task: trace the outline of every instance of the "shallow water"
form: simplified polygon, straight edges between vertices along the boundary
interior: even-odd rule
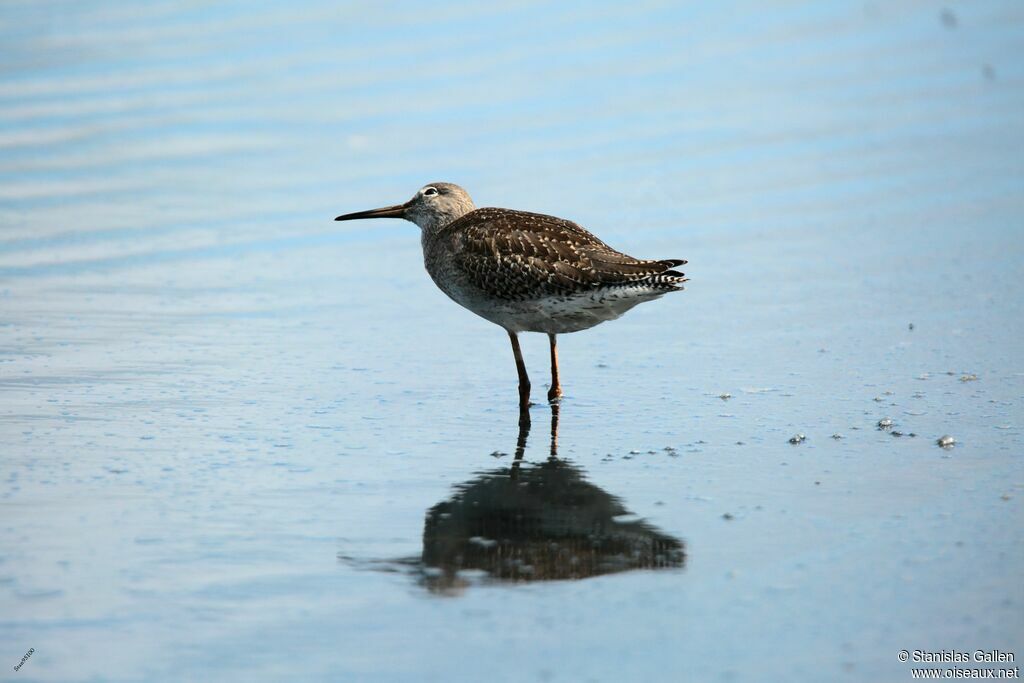
[[[703,8],[518,4],[499,12],[470,4],[373,6],[159,3],[135,4],[9,2],[0,9],[0,430],[0,655],[19,680],[908,680],[899,649],[1022,651],[1024,447],[1024,230],[1024,11],[1017,3],[793,4]],[[334,224],[335,214],[402,201],[425,181],[458,181],[483,205],[503,205],[572,217],[629,254],[687,258],[688,291],[639,307],[617,322],[560,339],[565,389],[552,462],[548,406],[534,405],[531,434],[518,431],[514,369],[505,333],[448,302],[423,273],[415,226],[391,222]],[[439,537],[468,544],[448,560],[425,531],[465,492],[507,489],[519,448],[528,482],[560,467],[579,501],[542,495],[510,507],[537,511],[538,522],[508,543],[460,528]],[[528,334],[523,343],[538,402],[546,379],[546,340]],[[599,529],[590,572],[573,511]],[[643,529],[632,546],[600,545],[625,525]],[[645,533],[682,553],[644,555]],[[538,567],[549,539],[575,538]]]

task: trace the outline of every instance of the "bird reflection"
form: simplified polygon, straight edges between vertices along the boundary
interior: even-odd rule
[[[421,557],[402,561],[416,572],[422,585],[430,591],[445,594],[459,593],[475,576],[490,581],[513,582],[576,579],[637,569],[679,568],[685,563],[684,543],[631,516],[619,499],[584,479],[582,470],[557,457],[559,406],[552,403],[550,457],[538,465],[523,461],[530,429],[529,420],[521,420],[514,460],[509,467],[488,471],[456,487],[456,494],[427,511]]]

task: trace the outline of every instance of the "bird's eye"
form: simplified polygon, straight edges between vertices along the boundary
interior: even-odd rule
[[[428,187],[423,190],[423,196],[434,196],[438,194],[438,190],[433,187]]]

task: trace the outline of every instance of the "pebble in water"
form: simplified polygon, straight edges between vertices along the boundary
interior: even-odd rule
[[[961,382],[967,382],[974,381],[978,380],[978,375],[971,373],[966,374],[962,374],[959,378]]]
[[[880,430],[888,430],[892,428],[895,422],[890,418],[886,417],[878,421],[877,425]]]
[[[837,440],[844,438],[841,434],[838,433],[834,433],[831,437],[832,439]]]
[[[732,398],[732,395],[728,393],[721,393],[718,397],[722,400],[728,400]]]
[[[948,435],[944,435],[938,439],[936,443],[941,447],[947,449],[952,448],[956,442],[953,436]]]
[[[790,444],[800,444],[806,440],[806,436],[802,433],[798,433],[790,438],[789,441]]]

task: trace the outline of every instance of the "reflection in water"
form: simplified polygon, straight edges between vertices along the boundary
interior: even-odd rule
[[[510,467],[488,471],[456,487],[455,496],[432,507],[426,515],[422,557],[400,562],[414,568],[424,586],[433,592],[452,593],[467,585],[473,573],[482,572],[491,580],[520,581],[574,579],[635,569],[678,568],[685,562],[684,543],[630,516],[619,499],[585,480],[580,469],[557,457],[558,405],[552,405],[550,457],[541,464],[532,465],[522,462],[530,427],[528,420],[522,420],[514,460]]]

